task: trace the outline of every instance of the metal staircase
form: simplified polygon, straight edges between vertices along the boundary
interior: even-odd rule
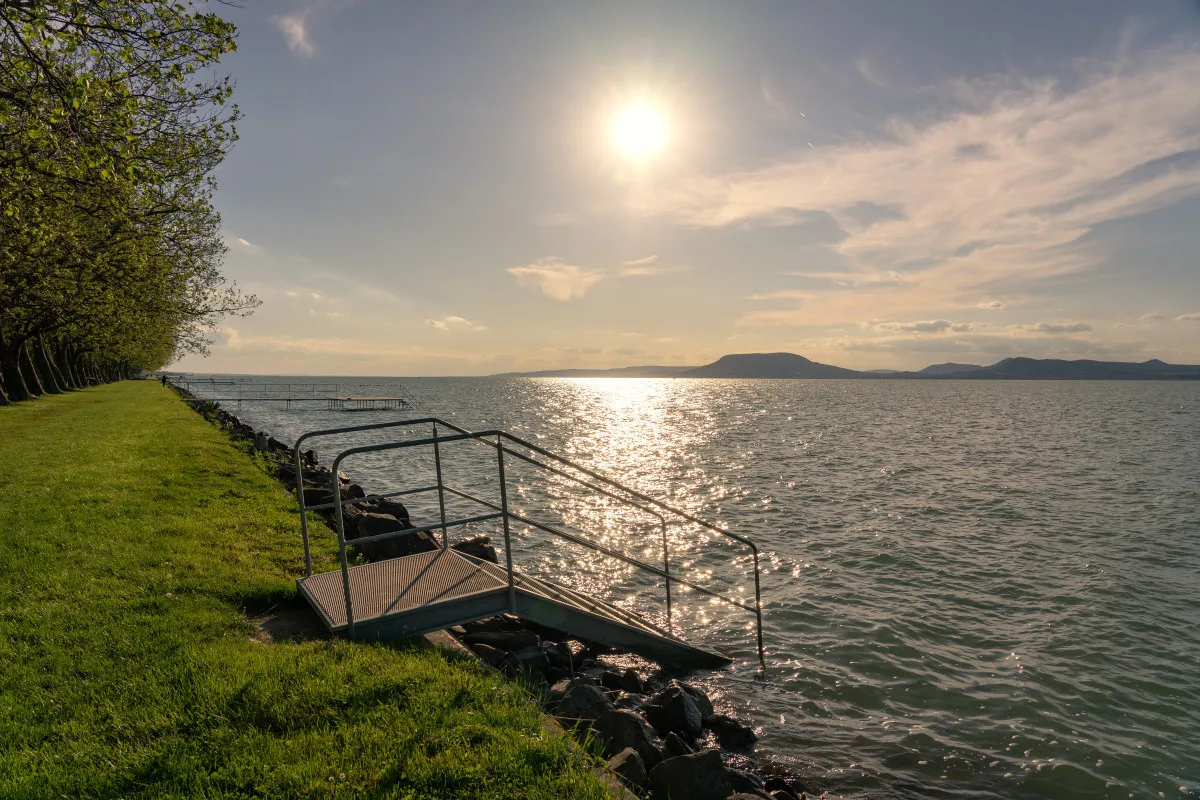
[[[661,502],[518,437],[500,430],[472,432],[433,417],[313,431],[298,437],[293,449],[296,465],[302,465],[301,444],[318,437],[384,429],[431,425],[433,436],[350,447],[332,461],[333,476],[345,459],[360,454],[428,448],[433,450],[434,484],[344,500],[338,480],[332,480],[332,502],[319,505],[305,505],[303,468],[295,470],[307,575],[298,581],[299,590],[331,631],[355,639],[376,640],[410,636],[505,613],[591,641],[634,652],[657,661],[690,668],[723,666],[731,662],[730,656],[689,643],[675,633],[672,618],[672,584],[680,585],[755,615],[759,659],[763,658],[758,551],[753,542]],[[506,457],[532,466],[655,518],[661,531],[663,559],[661,568],[621,553],[586,537],[514,510],[508,503],[510,484],[505,472]],[[665,590],[666,628],[616,606],[561,585],[522,572],[513,566],[512,522],[573,543],[661,578]],[[668,527],[673,521],[694,525],[744,546],[752,555],[755,603],[751,606],[672,574]],[[379,499],[437,492],[440,515],[438,523],[372,536],[347,540],[343,508]],[[450,442],[479,443],[482,454],[494,453],[500,502],[492,502],[445,483],[441,448]],[[440,550],[351,566],[348,549],[395,537],[440,530]],[[496,564],[450,549],[449,528],[499,520],[503,533],[503,564]],[[307,511],[333,510],[341,569],[313,574]],[[483,513],[447,519],[447,494],[469,501]]]

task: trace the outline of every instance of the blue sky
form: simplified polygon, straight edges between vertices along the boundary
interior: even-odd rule
[[[1200,363],[1200,10],[1198,2],[1002,2],[509,3],[258,0],[223,12],[240,27],[239,50],[225,64],[238,83],[241,140],[217,175],[231,277],[264,300],[254,317],[225,321],[206,360],[189,356],[176,366],[186,370],[299,374],[454,375],[541,368],[704,363],[726,353],[784,350],[855,368],[911,368],[942,361],[990,363],[1010,355]],[[613,143],[612,122],[633,104],[652,109],[666,127],[661,150],[634,159]]]

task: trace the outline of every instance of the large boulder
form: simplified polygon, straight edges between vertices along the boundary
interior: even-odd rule
[[[538,646],[540,642],[539,637],[531,631],[523,630],[512,630],[472,631],[468,627],[468,633],[463,637],[463,641],[470,646],[485,644],[504,651],[514,651]]]
[[[764,786],[762,780],[755,775],[751,773],[731,768],[726,768],[726,779],[729,784],[731,791],[752,794],[761,791],[765,796]]]
[[[364,544],[358,548],[368,560],[376,561],[433,551],[440,549],[437,543],[426,531],[410,533]],[[365,538],[408,530],[411,526],[393,516],[368,512],[364,512],[358,519],[355,539]]]
[[[645,766],[639,754],[632,748],[626,748],[606,762],[607,769],[619,777],[625,784],[639,793],[643,793],[647,787],[648,777]]]
[[[505,670],[512,673],[529,677],[540,676],[544,677],[550,674],[551,670],[549,662],[544,651],[536,645],[518,649],[507,653],[501,664]]]
[[[490,537],[483,535],[479,535],[451,545],[452,549],[485,561],[498,564],[498,555],[496,549],[490,542]]]
[[[636,671],[630,668],[621,673],[607,669],[601,675],[601,684],[611,690],[628,692],[632,694],[642,694],[645,690],[644,683]]]
[[[391,515],[402,521],[406,527],[412,527],[410,513],[404,504],[396,500],[389,498],[383,498],[375,501],[375,506],[378,513]]]
[[[726,778],[725,768],[718,750],[706,750],[697,754],[679,756],[662,761],[650,770],[649,778],[656,800],[726,800],[731,791]]]
[[[669,685],[677,687],[689,695],[701,713],[702,720],[706,721],[712,717],[714,713],[714,709],[710,700],[703,691],[687,683],[674,678]]]
[[[623,709],[615,709],[603,712],[593,723],[592,727],[606,754],[613,755],[627,748],[633,748],[641,757],[644,764],[651,768],[661,760],[661,754],[653,742],[651,729],[644,719],[635,712]]]
[[[685,739],[692,740],[702,733],[702,715],[691,696],[678,686],[669,686],[654,696],[643,708],[646,717],[659,733],[664,736],[670,732],[675,732]]]
[[[757,741],[757,736],[752,728],[727,715],[716,714],[705,724],[713,732],[719,744],[725,749],[734,751],[751,749]]]
[[[555,710],[555,716],[567,727],[571,727],[577,722],[582,721],[591,723],[604,713],[614,708],[612,701],[604,691],[596,686],[575,680],[571,682]]]
[[[663,739],[662,756],[664,759],[671,758],[682,755],[690,755],[696,751],[690,746],[676,733],[670,731]]]

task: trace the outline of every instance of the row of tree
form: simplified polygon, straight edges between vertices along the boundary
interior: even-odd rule
[[[186,352],[205,351],[206,333],[226,314],[248,314],[258,303],[225,280],[220,271],[226,251],[212,197],[215,186],[212,173],[236,140],[237,107],[231,103],[232,81],[214,70],[222,57],[235,49],[235,27],[218,15],[174,0],[0,0],[0,405],[160,368]]]

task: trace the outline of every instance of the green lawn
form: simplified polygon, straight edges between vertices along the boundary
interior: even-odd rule
[[[605,791],[561,737],[542,735],[537,705],[521,688],[457,656],[425,648],[353,644],[341,641],[259,642],[247,617],[297,607],[294,583],[303,566],[294,502],[254,460],[155,382],[131,381],[0,408],[0,798],[118,797],[274,797],[603,798]],[[333,565],[331,549],[319,554],[324,564]]]

